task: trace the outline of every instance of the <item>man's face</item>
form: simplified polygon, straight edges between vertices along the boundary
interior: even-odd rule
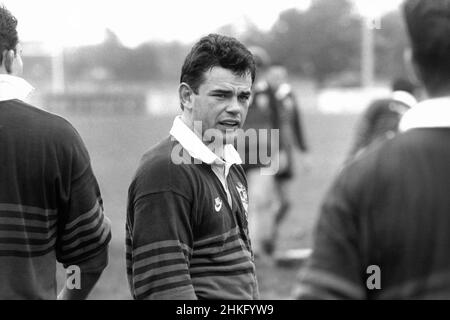
[[[251,92],[252,81],[250,73],[240,76],[234,74],[231,70],[220,67],[215,67],[204,73],[204,80],[198,89],[198,94],[193,93],[193,121],[201,121],[202,125],[202,134],[205,144],[212,141],[204,134],[207,129],[216,129],[214,136],[220,136],[223,143],[232,143],[236,135],[236,130],[242,128],[244,122],[247,114]]]

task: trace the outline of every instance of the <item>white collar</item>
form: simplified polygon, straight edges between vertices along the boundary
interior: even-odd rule
[[[423,101],[419,103],[405,113],[400,122],[399,127],[399,131],[405,131],[416,128],[435,128],[450,127],[450,97],[443,97],[441,98],[436,98]]]
[[[406,91],[398,90],[399,91],[394,91],[392,94],[392,99],[400,102],[407,105],[407,106],[412,107],[416,105],[418,101],[417,100],[412,94]]]
[[[25,100],[27,97],[34,89],[29,83],[22,78],[6,74],[0,74],[0,101],[2,101],[14,99]]]
[[[173,125],[170,131],[170,135],[174,137],[190,155],[190,156],[203,162],[209,164],[223,165],[230,166],[234,164],[243,164],[239,154],[231,144],[225,144],[223,154],[224,160],[210,150],[202,141],[182,120],[180,116],[177,116],[174,120]]]

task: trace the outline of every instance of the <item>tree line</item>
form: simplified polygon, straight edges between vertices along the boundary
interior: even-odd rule
[[[266,48],[274,62],[285,66],[291,74],[309,78],[321,85],[326,85],[334,82],[345,85],[357,85],[361,60],[361,27],[362,19],[356,14],[351,2],[347,0],[315,0],[307,11],[290,9],[281,13],[277,21],[269,31],[262,31],[252,24],[248,22],[244,31],[238,31],[234,25],[223,26],[217,32],[235,36],[249,46],[256,45]],[[151,42],[145,43],[135,48],[129,48],[123,45],[120,40],[113,32],[108,30],[103,43],[97,45],[81,47],[65,51],[65,72],[67,81],[106,80],[131,83],[138,82],[177,80],[183,60],[191,46],[175,42],[165,43]],[[402,58],[407,42],[403,20],[399,12],[395,11],[383,16],[374,32],[376,75],[378,79],[388,79],[404,74]]]

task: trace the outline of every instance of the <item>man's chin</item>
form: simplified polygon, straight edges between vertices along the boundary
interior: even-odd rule
[[[236,141],[237,137],[237,132],[236,130],[232,130],[234,131],[224,133],[223,136],[223,143],[226,144],[232,144]]]
[[[232,144],[236,141],[238,130],[239,129],[229,129],[225,130],[221,129],[214,128],[216,129],[210,129],[205,132],[204,137],[204,141],[217,141],[218,143],[227,144]]]
[[[223,146],[227,144],[234,144],[237,138],[237,135],[233,133],[234,134],[224,134],[220,137],[216,137],[218,138],[214,141],[219,141],[217,142],[223,145]]]

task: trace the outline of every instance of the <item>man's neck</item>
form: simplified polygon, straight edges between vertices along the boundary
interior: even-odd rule
[[[207,147],[215,154],[221,159],[224,160],[224,147],[223,143],[217,143],[213,142],[207,143],[204,142]]]
[[[208,148],[220,158],[223,159],[224,157],[224,145],[223,143],[219,143],[208,141],[204,141],[201,132],[197,132],[197,130],[195,130],[195,127],[193,121],[186,116],[187,115],[183,113],[181,116],[181,119],[185,125],[189,127],[189,128]]]

